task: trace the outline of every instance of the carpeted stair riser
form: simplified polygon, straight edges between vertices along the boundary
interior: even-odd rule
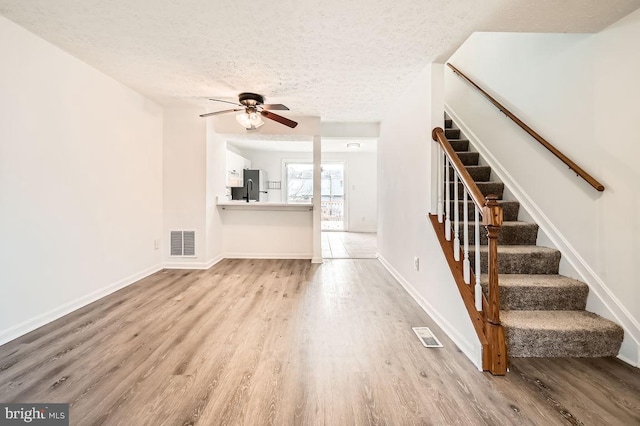
[[[519,209],[519,202],[515,201],[509,201],[499,200],[498,202],[503,209],[503,221],[516,221],[518,217]],[[475,205],[472,201],[468,201],[468,220],[473,222],[474,218],[474,211]],[[458,201],[460,219],[463,220],[463,215],[464,201]],[[452,200],[450,204],[451,213],[451,217],[453,217],[454,205],[455,204]],[[480,214],[480,220],[482,220],[482,216]]]
[[[466,166],[465,168],[475,182],[486,182],[490,180],[491,171],[491,167],[487,166]],[[452,178],[454,171],[453,167],[449,168],[450,177]]]
[[[505,221],[501,227],[498,236],[498,245],[536,245],[538,230],[538,225],[534,223],[520,222],[513,221],[509,222]],[[468,223],[469,244],[475,244],[475,223]],[[487,245],[487,233],[485,227],[480,224],[480,245]],[[464,224],[460,223],[459,231],[461,242],[463,237]]]
[[[502,274],[558,274],[560,257],[560,252],[557,250],[536,246],[499,246],[498,251],[498,272]],[[480,250],[481,260],[481,273],[487,273],[487,252],[488,246],[481,246]],[[473,268],[475,261],[475,247],[470,247],[470,258]]]
[[[453,139],[448,141],[451,145],[454,151],[458,152],[462,152],[469,151],[468,146],[469,148],[469,141],[464,139]]]
[[[452,128],[452,119],[446,119],[445,118],[444,123],[445,128]]]
[[[444,130],[445,132],[445,137],[448,139],[460,139],[460,131],[461,130],[457,129],[448,128]]]
[[[502,310],[585,310],[589,287],[580,281],[559,275],[535,275],[501,274],[499,278],[500,292],[500,306]],[[484,273],[481,277],[481,284],[486,296],[487,294],[488,276]]]
[[[476,182],[477,187],[482,193],[485,197],[489,195],[496,195],[500,199],[502,198],[504,189],[504,184],[500,182]],[[462,183],[458,183],[458,198],[461,199],[464,197],[464,186]],[[454,191],[455,185],[453,182],[450,182],[450,198],[455,199]]]
[[[510,357],[604,357],[617,355],[623,338],[623,330],[618,325],[595,314],[584,311],[501,311],[501,318],[508,346],[508,353]]]

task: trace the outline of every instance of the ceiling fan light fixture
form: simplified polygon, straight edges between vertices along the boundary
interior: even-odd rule
[[[244,112],[236,115],[236,119],[238,122],[240,124],[248,130],[254,130],[262,126],[264,123],[260,116],[255,112],[248,113]]]
[[[261,118],[256,112],[253,112],[249,114],[249,120],[252,125],[256,127],[263,125],[264,123]]]
[[[244,92],[239,95],[238,103],[225,100],[211,98],[210,101],[222,102],[235,105],[240,108],[229,109],[221,111],[217,111],[201,114],[200,117],[204,118],[232,112],[244,111],[243,113],[236,115],[236,119],[246,130],[255,130],[263,125],[262,116],[268,119],[291,128],[295,128],[299,123],[272,112],[272,110],[289,110],[289,108],[282,104],[264,104],[264,96],[254,93]]]

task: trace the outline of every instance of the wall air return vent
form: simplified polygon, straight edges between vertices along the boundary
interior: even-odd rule
[[[195,257],[195,231],[170,231],[170,255],[177,257]]]

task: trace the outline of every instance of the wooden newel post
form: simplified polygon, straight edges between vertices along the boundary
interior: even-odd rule
[[[488,257],[487,261],[488,283],[488,308],[486,314],[486,328],[487,338],[490,349],[490,370],[493,375],[502,375],[506,374],[507,364],[507,357],[504,330],[500,322],[500,302],[498,272],[498,237],[501,226],[503,222],[503,211],[497,200],[496,195],[488,195],[483,210],[483,224],[487,232],[488,242]]]

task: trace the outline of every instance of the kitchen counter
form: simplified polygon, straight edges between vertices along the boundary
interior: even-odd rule
[[[245,201],[236,200],[234,201],[221,201],[216,204],[223,210],[260,210],[283,211],[312,211],[314,206],[310,203],[287,203],[265,202],[252,201],[248,203]]]
[[[225,256],[231,258],[263,258],[286,259],[313,259],[314,238],[313,230],[314,217],[318,212],[313,210],[312,204],[308,203],[303,204],[275,202],[260,202],[232,201],[222,198],[217,204],[217,210],[222,226]]]

